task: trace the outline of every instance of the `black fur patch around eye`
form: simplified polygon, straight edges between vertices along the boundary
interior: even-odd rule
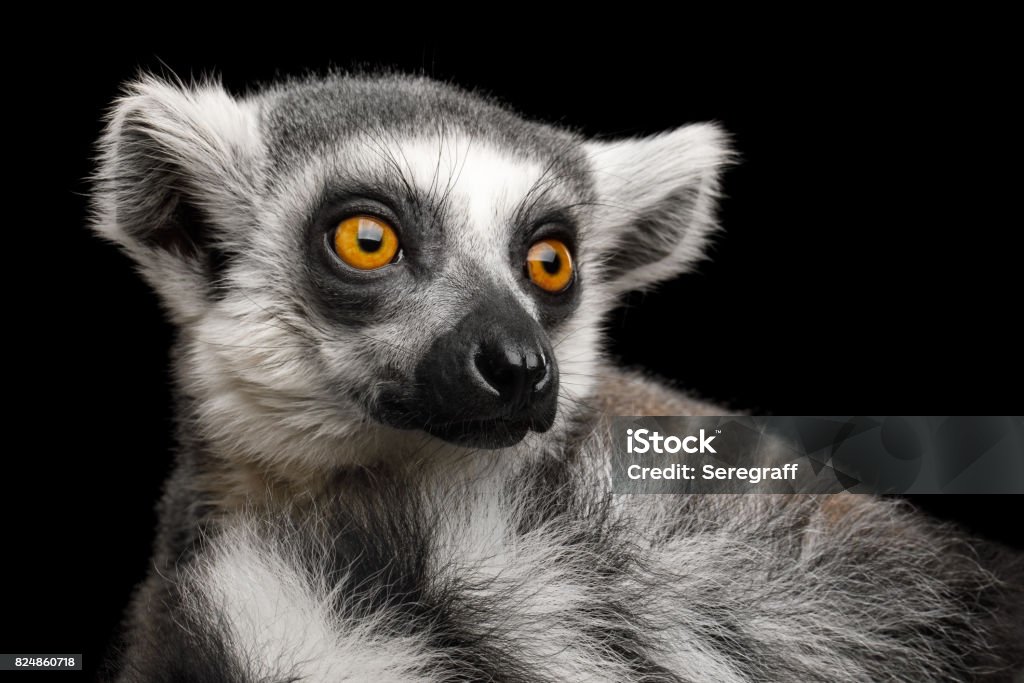
[[[583,283],[578,268],[573,274],[570,286],[562,292],[553,293],[544,291],[531,281],[528,271],[527,256],[531,246],[544,239],[556,239],[564,243],[572,255],[578,250],[578,230],[574,219],[565,212],[552,209],[545,210],[538,206],[533,209],[538,213],[538,218],[531,218],[528,211],[521,213],[517,219],[520,223],[516,238],[511,245],[509,258],[512,264],[520,264],[520,281],[523,288],[538,304],[540,323],[550,332],[569,319],[579,306]],[[557,252],[552,249],[550,253],[554,258],[543,263],[544,270],[550,274],[558,273],[562,266],[561,259]],[[528,228],[531,223],[538,227]]]
[[[417,253],[420,243],[418,225],[431,220],[413,198],[403,195],[403,190],[381,183],[332,189],[329,197],[324,199],[305,229],[303,244],[303,278],[298,285],[321,316],[331,323],[357,329],[379,322],[389,308],[398,305],[410,288],[415,286],[414,264],[403,258],[377,269],[361,270],[346,265],[334,251],[333,240],[338,224],[346,218],[359,214],[378,215],[399,232],[399,253]],[[356,238],[360,248],[369,253],[379,250],[383,244],[383,230],[361,225]]]
[[[556,330],[558,326],[569,320],[580,304],[580,294],[583,283],[577,271],[573,276],[572,284],[565,291],[557,293],[549,293],[542,290],[526,278],[526,285],[531,294],[539,304],[539,315],[541,324],[550,332]]]

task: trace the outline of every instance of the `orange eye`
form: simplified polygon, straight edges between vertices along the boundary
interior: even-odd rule
[[[382,220],[370,216],[360,215],[345,219],[337,227],[334,234],[334,248],[336,253],[346,264],[361,270],[370,270],[380,268],[393,262],[399,250],[398,238],[393,228]]]
[[[527,256],[527,272],[532,282],[547,292],[556,293],[563,291],[569,287],[573,278],[573,267],[572,258],[568,249],[564,243],[555,239],[544,239],[534,244],[529,250]]]

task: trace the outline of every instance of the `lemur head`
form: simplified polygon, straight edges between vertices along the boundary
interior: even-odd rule
[[[338,75],[274,85],[238,98],[214,82],[191,86],[145,77],[132,84],[116,103],[102,139],[94,200],[94,229],[125,249],[157,292],[180,333],[179,379],[204,437],[241,456],[313,466],[361,463],[384,457],[427,453],[426,444],[489,449],[538,446],[539,434],[558,434],[585,401],[595,381],[602,318],[620,294],[675,276],[697,260],[713,222],[718,173],[728,155],[723,133],[712,125],[690,125],[655,137],[604,142],[522,118],[482,97],[422,77]]]

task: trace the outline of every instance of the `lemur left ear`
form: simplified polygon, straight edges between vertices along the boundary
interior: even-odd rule
[[[731,159],[726,133],[714,124],[694,124],[652,137],[606,142],[589,141],[586,146],[597,187],[596,227],[589,241],[603,262],[601,273],[614,293],[643,289],[685,271],[700,258],[707,238],[716,226],[715,214],[720,172]]]
[[[119,245],[138,263],[142,274],[163,298],[173,314],[193,315],[210,283],[216,279],[221,244],[234,225],[245,222],[252,209],[256,151],[260,144],[255,111],[230,95],[218,83],[208,82],[191,86],[146,75],[128,85],[112,109],[99,147],[99,162],[93,192],[93,229]]]

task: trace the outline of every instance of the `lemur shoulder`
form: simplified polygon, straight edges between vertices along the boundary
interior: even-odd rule
[[[100,141],[92,226],[131,255],[176,327],[177,465],[166,486],[152,570],[132,601],[114,674],[124,681],[453,681],[938,680],[1006,677],[1024,662],[1022,558],[973,540],[891,501],[865,496],[615,496],[608,490],[609,416],[637,414],[720,414],[723,410],[613,366],[603,357],[601,322],[623,293],[653,286],[694,266],[714,228],[721,171],[731,158],[728,136],[715,124],[689,125],[652,137],[602,141],[522,117],[485,97],[419,76],[338,74],[279,82],[236,97],[214,82],[189,85],[141,76],[115,103]]]

